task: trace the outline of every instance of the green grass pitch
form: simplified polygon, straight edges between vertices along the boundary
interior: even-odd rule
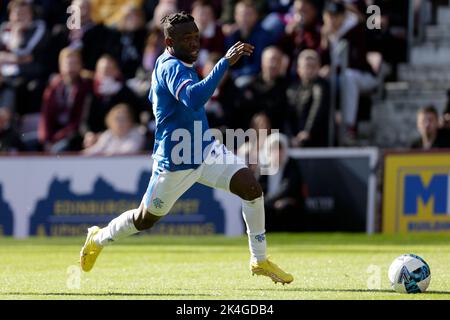
[[[450,239],[446,235],[418,236],[393,236],[354,234],[268,234],[268,252],[275,262],[294,275],[294,282],[285,286],[273,284],[269,278],[252,276],[248,270],[248,253],[246,237],[229,238],[220,236],[206,237],[141,236],[129,238],[104,249],[91,273],[81,273],[80,287],[76,289],[79,270],[77,266],[79,252],[84,238],[33,238],[25,240],[0,239],[0,258],[1,264],[0,287],[0,299],[176,299],[227,300],[282,299],[286,300],[301,299],[450,299]],[[432,277],[427,293],[412,295],[394,293],[391,289],[387,276],[388,267],[394,258],[405,253],[415,253],[424,258],[430,265]],[[380,288],[368,287],[368,283],[377,286],[377,269],[380,276]],[[378,266],[370,269],[370,265]]]

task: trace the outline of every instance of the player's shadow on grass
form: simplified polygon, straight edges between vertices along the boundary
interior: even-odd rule
[[[251,291],[278,291],[282,290],[286,291],[307,292],[342,292],[365,293],[388,293],[397,294],[395,291],[386,289],[342,289],[332,288],[334,289],[326,288],[321,289],[317,288],[303,288],[293,287],[291,288],[286,288],[256,289],[248,289]],[[436,291],[430,290],[425,292],[425,294],[435,294],[450,295],[450,291]]]
[[[391,293],[394,291],[390,290],[385,290],[379,289],[381,290],[359,289],[339,289],[333,288],[335,289],[325,288],[321,289],[317,288],[306,288],[290,287],[292,288],[282,287],[283,288],[277,287],[279,288],[261,289],[248,289],[251,291],[278,291],[282,290],[285,291],[306,292],[367,292],[376,293],[374,292],[383,293]]]
[[[66,292],[46,292],[42,293],[30,292],[7,292],[5,293],[0,293],[0,295],[9,295],[14,296],[12,295],[27,296],[94,296],[103,297],[101,296],[108,297],[127,297],[138,296],[142,297],[171,296],[175,297],[180,296],[178,297],[191,296],[200,296],[209,297],[212,295],[206,294],[188,294],[178,293],[180,294],[174,293],[118,293],[114,292],[106,293],[88,293]]]

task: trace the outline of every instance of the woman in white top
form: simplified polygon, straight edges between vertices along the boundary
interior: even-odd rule
[[[141,151],[143,147],[145,139],[144,135],[138,126],[134,125],[132,113],[129,106],[126,104],[118,104],[112,108],[106,117],[106,124],[108,129],[102,133],[96,143],[83,151],[84,154],[89,155],[114,155],[135,153]]]

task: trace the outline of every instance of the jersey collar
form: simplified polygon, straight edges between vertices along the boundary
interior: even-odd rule
[[[179,60],[183,65],[187,67],[191,68],[195,65],[193,63],[191,64],[185,62],[179,59],[170,53],[168,49],[166,47],[166,52],[173,57]]]

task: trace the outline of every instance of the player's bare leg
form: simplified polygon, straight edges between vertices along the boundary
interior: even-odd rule
[[[293,281],[293,277],[279,268],[276,264],[267,259],[266,252],[265,222],[264,199],[262,189],[249,168],[243,168],[234,174],[230,182],[230,191],[238,196],[242,199],[243,215],[247,228],[247,232],[249,240],[249,247],[251,255],[250,268],[253,274],[268,276],[275,282],[279,282],[283,284],[289,283]]]

